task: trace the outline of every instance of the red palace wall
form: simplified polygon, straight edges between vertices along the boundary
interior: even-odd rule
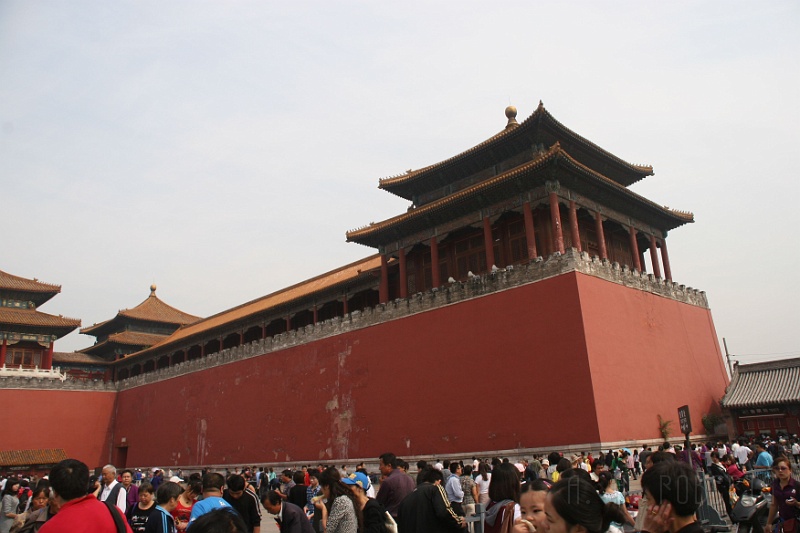
[[[0,439],[0,450],[23,450],[63,448],[68,456],[83,461],[91,467],[104,465],[109,462],[108,444],[111,440],[110,423],[113,417],[116,392],[12,389],[0,389],[0,425],[3,429]]]
[[[711,412],[720,413],[719,402],[729,381],[724,365],[710,311],[643,291],[628,289],[601,279],[579,274],[577,278],[584,321],[601,441],[606,442],[626,441],[633,436],[639,439],[659,439],[657,414],[672,422],[673,438],[681,435],[676,410],[683,405],[689,405],[694,434],[705,434],[701,416]]]
[[[128,441],[126,461],[129,466],[228,464],[271,462],[306,462],[375,457],[388,449],[404,456],[453,453],[658,438],[656,413],[676,420],[676,407],[688,403],[700,433],[700,418],[724,392],[726,377],[709,311],[575,272],[222,366],[119,392],[114,442]]]

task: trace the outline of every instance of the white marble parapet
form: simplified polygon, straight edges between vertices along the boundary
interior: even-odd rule
[[[0,369],[0,378],[18,378],[29,379],[58,380],[64,382],[67,378],[67,374],[60,372],[60,367],[56,367],[49,369],[30,368],[16,367],[8,367],[4,364]]]

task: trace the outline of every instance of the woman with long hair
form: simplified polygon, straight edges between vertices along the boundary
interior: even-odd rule
[[[9,533],[10,529],[14,522],[14,520],[17,516],[17,508],[19,504],[19,500],[17,496],[20,487],[20,483],[17,479],[12,477],[6,481],[5,489],[2,492],[2,498],[0,502],[0,533]]]
[[[625,497],[618,489],[617,481],[610,472],[601,472],[598,483],[599,493],[600,497],[604,503],[618,505],[621,509],[625,510]],[[613,533],[622,533],[622,523],[613,521],[610,526],[609,532]],[[631,516],[625,511],[626,522],[633,526],[634,522]]]
[[[521,489],[518,469],[511,463],[501,463],[495,467],[492,473],[488,494],[490,501],[486,509],[485,524],[484,532],[489,533],[497,533],[510,531],[513,523],[520,518],[519,502]]]
[[[488,492],[492,474],[490,472],[488,466],[485,461],[480,461],[478,468],[478,474],[474,480],[478,487],[479,499],[479,503],[486,505],[488,504],[490,500]]]
[[[326,502],[318,501],[314,504],[321,513],[321,523],[322,533],[357,533],[363,528],[363,518],[360,507],[358,506],[352,493],[348,486],[341,482],[338,473],[333,466],[320,473],[319,481]]]
[[[202,495],[202,483],[201,479],[195,478],[190,478],[185,489],[178,498],[176,507],[171,512],[177,530],[182,531],[186,529],[188,525],[193,507],[198,496]]]
[[[545,511],[546,519],[543,524],[545,533],[568,533],[574,526],[579,525],[585,529],[587,533],[605,533],[612,522],[624,523],[627,512],[622,510],[617,504],[607,504],[601,499],[592,483],[577,476],[562,480],[552,487],[545,500]]]

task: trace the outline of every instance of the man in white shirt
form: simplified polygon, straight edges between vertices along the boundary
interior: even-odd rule
[[[128,494],[125,490],[125,488],[117,479],[117,468],[113,465],[105,465],[100,476],[103,481],[102,485],[103,489],[96,498],[102,502],[107,501],[116,505],[124,515],[128,502]]]
[[[740,466],[746,465],[752,453],[752,449],[741,443],[734,453],[737,461]]]
[[[117,481],[117,470],[113,465],[109,464],[103,467],[101,475],[103,483],[102,490],[98,499],[102,502],[107,501],[117,506],[123,514],[126,512],[127,498],[127,493],[122,484]]]

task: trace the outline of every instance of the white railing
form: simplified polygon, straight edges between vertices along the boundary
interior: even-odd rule
[[[31,368],[15,367],[8,367],[4,364],[0,369],[0,377],[30,378],[47,379],[60,379],[63,383],[67,378],[66,373],[62,373],[59,367],[48,369]]]

